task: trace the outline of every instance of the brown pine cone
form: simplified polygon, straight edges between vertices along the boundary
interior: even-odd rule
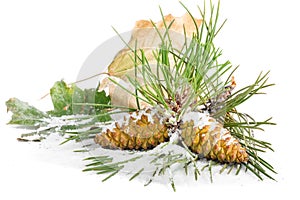
[[[191,112],[184,115],[182,125],[180,126],[182,139],[185,143],[193,152],[203,156],[209,159],[216,160],[220,162],[229,163],[239,163],[248,161],[248,155],[245,149],[241,145],[238,140],[234,138],[226,128],[224,128],[222,124],[218,122],[213,118],[206,114],[202,113],[195,112]]]
[[[169,140],[168,131],[167,126],[164,124],[162,115],[158,113],[159,112],[154,109],[147,108],[149,109],[137,111],[129,114],[128,118],[125,118],[123,122],[115,122],[115,126],[101,133],[96,135],[95,140],[96,143],[101,145],[104,148],[115,149],[119,148],[123,150],[146,150],[151,149],[164,142]]]

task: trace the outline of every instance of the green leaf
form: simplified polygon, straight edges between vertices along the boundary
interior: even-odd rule
[[[111,106],[110,105],[110,97],[106,95],[107,94],[103,91],[100,92],[92,88],[93,89],[88,89],[82,90],[76,86],[74,85],[73,84],[74,92],[72,102],[72,106],[73,114],[79,114],[94,115],[97,117],[98,121],[103,122],[111,120],[110,116],[107,113],[106,108]]]
[[[54,110],[48,112],[50,115],[59,117],[65,115],[77,114],[96,115],[99,121],[103,122],[111,119],[104,109],[106,109],[106,105],[110,105],[110,97],[103,91],[100,92],[93,88],[89,89],[85,89],[83,90],[78,87],[73,83],[70,87],[63,81],[59,81],[54,84],[54,86],[50,89],[50,93],[54,109]],[[102,104],[104,106],[98,106]],[[97,104],[97,106],[94,105]]]
[[[54,85],[50,90],[50,93],[54,109],[53,111],[47,112],[51,115],[56,116],[68,115],[73,114],[72,109],[72,98],[74,90],[74,88],[68,87],[66,83],[62,80],[63,81],[57,81]]]
[[[41,121],[45,118],[46,118],[50,117],[45,113],[32,106],[31,106],[27,103],[20,100],[16,98],[11,98],[6,102],[7,110],[7,111],[11,111],[13,114],[11,119],[8,124],[13,124],[29,126],[34,125],[39,122],[43,122]]]

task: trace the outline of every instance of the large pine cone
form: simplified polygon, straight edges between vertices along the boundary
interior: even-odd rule
[[[158,113],[158,110],[147,108],[149,109],[137,111],[131,114],[121,122],[116,122],[114,127],[107,130],[100,134],[96,135],[95,142],[99,144],[104,148],[116,149],[119,148],[123,150],[134,150],[132,149],[141,150],[146,150],[151,149],[164,142],[169,140],[168,131],[167,126],[164,124],[162,115]]]
[[[212,160],[217,160],[221,162],[228,163],[239,163],[248,161],[248,155],[245,149],[241,145],[238,140],[233,137],[227,129],[223,127],[223,125],[207,114],[196,112],[191,112],[184,115],[182,125],[180,126],[182,139],[185,143],[193,152]]]

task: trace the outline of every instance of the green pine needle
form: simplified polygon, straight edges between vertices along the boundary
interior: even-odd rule
[[[138,176],[144,171],[144,168],[141,169],[130,178],[129,181],[131,181]]]

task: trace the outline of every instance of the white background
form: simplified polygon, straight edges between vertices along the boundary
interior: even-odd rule
[[[158,6],[160,4],[165,14],[181,15],[185,12],[176,0],[152,0],[66,1],[20,1],[12,0],[10,1],[0,1],[0,100],[1,123],[0,140],[0,199],[45,199],[130,198],[151,199],[160,197],[171,198],[179,197],[186,198],[235,198],[254,199],[260,197],[270,198],[298,196],[296,189],[299,178],[299,168],[297,164],[299,159],[299,107],[298,103],[299,83],[299,21],[300,17],[298,1],[258,0],[245,1],[235,0],[221,0],[221,19],[229,19],[218,38],[217,43],[224,50],[224,57],[230,59],[234,65],[241,65],[236,77],[238,85],[251,83],[260,71],[271,70],[270,81],[276,83],[275,87],[267,89],[268,94],[250,101],[239,109],[249,112],[260,120],[271,116],[278,125],[266,128],[261,137],[272,142],[275,152],[269,152],[265,156],[275,167],[278,172],[276,176],[277,182],[267,180],[262,182],[248,175],[239,177],[233,184],[225,174],[214,184],[183,184],[177,188],[179,192],[173,193],[169,186],[155,184],[145,187],[138,181],[130,181],[118,176],[102,184],[99,176],[80,172],[83,166],[82,157],[72,153],[73,145],[53,146],[44,143],[38,144],[20,143],[15,140],[21,131],[4,125],[9,119],[4,102],[9,98],[14,96],[40,107],[49,104],[47,100],[39,100],[57,80],[64,79],[68,82],[75,81],[78,72],[88,55],[100,44],[114,35],[111,25],[121,32],[130,30],[137,19],[149,19],[158,20],[160,16]],[[202,1],[185,0],[184,2],[197,16],[195,4],[202,5]]]

